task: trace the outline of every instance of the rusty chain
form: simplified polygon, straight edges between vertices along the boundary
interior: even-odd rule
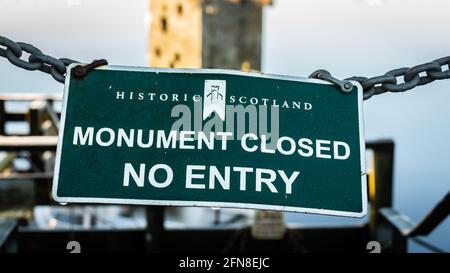
[[[351,80],[361,83],[364,93],[364,99],[368,99],[375,95],[382,94],[388,92],[403,92],[419,86],[427,84],[437,80],[450,79],[450,55],[430,62],[410,67],[405,67],[391,70],[382,75],[369,78],[357,76],[351,77],[341,81],[331,76],[329,72],[325,70],[317,70],[310,75],[310,78],[317,78],[329,81],[340,86],[345,93],[351,91]],[[5,37],[0,36],[0,56],[6,58],[13,64],[24,69],[33,71],[38,70],[52,75],[54,79],[59,82],[64,83],[66,73],[68,65],[79,62],[70,59],[64,58],[57,59],[43,53],[37,48],[29,44],[21,42],[15,42]],[[21,59],[24,51],[30,54],[27,60]]]

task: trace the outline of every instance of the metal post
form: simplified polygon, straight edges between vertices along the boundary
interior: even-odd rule
[[[147,223],[146,234],[146,238],[147,252],[160,252],[164,250],[162,243],[164,241],[162,237],[164,236],[164,217],[165,219],[164,211],[164,207],[160,206],[147,206],[146,209]]]
[[[390,140],[385,141],[380,141],[369,143],[367,143],[367,148],[373,150],[373,170],[372,177],[369,178],[369,201],[371,202],[370,221],[370,229],[372,234],[374,234],[379,218],[379,210],[383,207],[392,207],[392,192],[393,178],[394,156],[394,142]]]

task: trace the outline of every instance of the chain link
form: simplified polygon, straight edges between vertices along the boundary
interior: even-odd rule
[[[65,58],[57,59],[45,54],[40,50],[32,45],[20,42],[15,42],[5,37],[0,36],[0,56],[8,59],[14,65],[29,71],[34,71],[39,70],[51,75],[55,80],[61,83],[64,83],[67,70],[67,66],[73,63],[79,63],[76,61]],[[22,59],[22,56],[24,51],[29,54],[28,60]]]
[[[359,82],[362,86],[365,100],[371,98],[372,96],[382,94],[388,92],[403,92],[414,88],[423,85],[430,83],[436,80],[449,79],[450,77],[450,55],[430,62],[410,67],[405,67],[392,70],[385,73],[385,74],[369,78],[365,77],[358,77],[356,76],[344,79],[347,80],[351,80]],[[325,70],[318,70],[309,77],[315,77],[318,71],[324,71],[329,74],[329,72]]]
[[[389,71],[384,74],[370,78],[364,77],[351,77],[341,81],[331,76],[329,72],[325,70],[318,70],[312,73],[310,77],[315,78],[321,78],[332,82],[341,86],[341,90],[345,90],[346,82],[351,80],[359,82],[363,86],[364,99],[368,99],[375,95],[382,94],[388,92],[403,92],[432,82],[436,80],[450,79],[450,55],[430,62],[410,67],[405,67],[396,69]],[[67,67],[72,63],[79,63],[76,61],[65,58],[57,59],[45,54],[40,50],[32,45],[20,42],[15,42],[5,37],[0,36],[0,56],[6,58],[13,64],[24,69],[32,71],[39,70],[48,74],[52,75],[53,78],[59,82],[64,83]],[[27,60],[21,59],[24,51],[30,54]]]

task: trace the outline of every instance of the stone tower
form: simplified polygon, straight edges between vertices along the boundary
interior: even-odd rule
[[[148,51],[149,63],[151,67],[189,68],[210,68],[239,69],[244,71],[261,69],[261,43],[262,21],[262,10],[264,6],[272,4],[272,0],[150,0],[151,23],[150,30],[150,39]]]

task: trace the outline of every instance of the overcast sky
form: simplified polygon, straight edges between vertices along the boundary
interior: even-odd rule
[[[450,54],[450,34],[448,36],[450,1],[444,0],[366,0],[274,0],[274,5],[265,9],[264,15],[263,72],[307,76],[316,69],[326,68],[339,77],[358,75],[371,76],[381,74],[394,68],[422,63]],[[0,0],[0,34],[14,40],[32,43],[47,53],[59,57],[69,57],[87,62],[96,58],[107,58],[111,64],[143,66],[147,64],[146,55],[148,25],[151,18],[148,13],[148,2],[144,0]],[[392,138],[396,143],[394,206],[417,221],[433,207],[450,189],[450,80],[433,83],[402,94],[387,94],[372,99],[365,103],[365,129],[367,139]],[[24,71],[14,67],[5,60],[0,59],[0,92],[61,92],[63,87],[49,76],[41,73]],[[427,240],[450,251],[450,220],[446,220]]]

